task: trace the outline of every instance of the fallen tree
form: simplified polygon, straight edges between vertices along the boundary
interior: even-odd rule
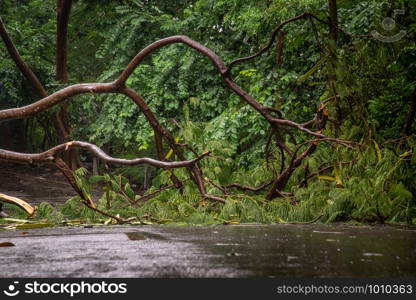
[[[326,24],[331,25],[311,14],[305,13],[282,22],[273,32],[269,43],[255,54],[237,59],[226,65],[222,59],[212,50],[184,35],[173,36],[161,39],[147,46],[136,55],[121,73],[115,81],[107,83],[90,83],[76,84],[68,86],[48,95],[42,91],[42,99],[26,106],[2,110],[0,112],[0,122],[33,116],[57,105],[62,105],[76,95],[85,94],[121,94],[133,101],[144,115],[147,121],[153,129],[158,160],[150,158],[140,158],[129,160],[110,157],[95,145],[79,141],[65,142],[42,153],[32,154],[21,153],[4,150],[0,150],[0,159],[31,163],[35,162],[42,163],[49,162],[54,164],[65,176],[83,200],[83,204],[100,213],[111,217],[122,223],[127,221],[97,209],[92,199],[83,194],[82,190],[77,186],[73,172],[68,163],[59,158],[59,153],[64,153],[76,148],[84,148],[105,162],[126,165],[148,164],[156,167],[165,169],[186,168],[190,178],[197,187],[202,198],[224,203],[230,188],[236,188],[257,193],[264,189],[269,187],[266,197],[269,201],[278,197],[284,197],[283,190],[292,174],[317,148],[320,142],[335,143],[350,147],[354,144],[337,138],[330,138],[323,134],[328,118],[327,104],[331,101],[338,99],[337,95],[320,103],[313,119],[307,122],[299,123],[284,118],[278,109],[262,105],[234,81],[231,70],[236,64],[253,59],[269,50],[284,26],[290,23],[303,19],[310,20],[314,19]],[[236,183],[224,188],[204,177],[202,168],[198,163],[201,159],[209,155],[209,151],[199,155],[193,160],[186,159],[187,146],[177,142],[169,130],[162,126],[158,119],[145,100],[138,92],[126,85],[127,80],[141,62],[155,51],[161,48],[174,43],[180,43],[192,48],[209,59],[216,69],[228,88],[236,94],[267,121],[271,129],[271,136],[281,152],[281,169],[272,181],[264,184],[257,188],[246,187]],[[10,52],[23,73],[27,73],[32,84],[40,91],[42,86],[27,64],[24,64],[6,31],[1,21],[1,32]],[[293,149],[285,142],[284,135],[293,135],[292,130],[296,130],[313,138],[300,143]],[[225,194],[221,197],[208,194],[205,185],[205,180],[217,187]],[[163,146],[165,142],[179,161],[168,161]],[[183,185],[180,179],[171,171],[170,176],[173,185],[180,190]],[[59,71],[64,79],[66,72],[66,67],[60,64]],[[58,34],[66,34],[66,30],[61,30]],[[341,30],[345,35],[349,35],[337,27],[333,30]],[[282,35],[278,42],[283,43]]]

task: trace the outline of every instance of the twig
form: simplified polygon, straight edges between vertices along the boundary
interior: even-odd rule
[[[304,187],[309,179],[310,179],[324,172],[333,168],[337,164],[341,164],[341,165],[354,163],[357,160],[351,160],[353,161],[341,162],[337,162],[332,165],[322,168],[317,171],[312,173],[305,177],[303,181],[297,186],[301,187]]]
[[[99,209],[96,207],[91,205],[84,201],[81,202],[90,209],[94,211],[99,213],[100,214],[111,218],[115,220],[120,224],[124,224],[132,220],[130,219],[124,219],[109,213]]]
[[[223,187],[217,184],[207,177],[204,177],[204,180],[211,184],[213,186],[221,191],[226,195],[229,195],[229,192]]]
[[[60,170],[74,189],[78,194],[82,200],[81,203],[88,207],[88,208],[105,216],[115,219],[118,223],[122,224],[127,222],[127,220],[125,220],[119,217],[113,215],[107,212],[101,210],[96,207],[94,203],[92,198],[88,195],[87,196],[81,188],[80,188],[76,182],[75,176],[71,169],[68,166],[63,160],[59,158],[55,158],[54,162],[56,167]]]
[[[226,203],[226,201],[222,198],[212,195],[208,194],[206,194],[202,195],[203,198],[211,200],[222,203]]]
[[[163,187],[146,195],[144,195],[138,199],[135,200],[129,203],[125,204],[122,205],[121,208],[125,208],[125,207],[137,204],[137,203],[146,201],[152,198],[162,191],[175,187],[174,183]]]
[[[257,187],[254,187],[242,185],[238,183],[234,183],[226,186],[226,188],[236,188],[245,191],[258,192],[269,186],[273,183],[273,180],[265,183],[264,183]]]

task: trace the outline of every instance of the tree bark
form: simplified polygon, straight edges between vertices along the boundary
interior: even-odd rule
[[[330,42],[329,47],[331,58],[327,66],[328,74],[328,86],[331,98],[338,94],[336,86],[337,77],[336,74],[336,67],[337,55],[336,50],[338,38],[338,21],[337,0],[328,0],[329,13],[330,35]],[[343,119],[343,116],[338,97],[335,102],[336,116],[338,123],[341,123]],[[336,135],[339,135],[340,130],[339,126],[335,123],[335,129]]]
[[[68,82],[67,61],[67,37],[69,17],[72,4],[72,0],[58,0],[57,15],[57,45],[56,52],[57,50],[56,59],[56,78],[62,83]]]
[[[338,17],[337,4],[336,0],[328,0],[329,12],[330,33],[331,39],[336,42],[338,38]]]
[[[57,23],[56,46],[56,79],[62,84],[68,82],[68,42],[67,42],[69,18],[72,5],[72,0],[58,0],[57,7]],[[69,105],[65,104],[61,104],[59,113],[56,114],[56,124],[59,128],[62,134],[58,138],[60,143],[64,143],[71,140],[71,134],[72,130],[69,123]],[[73,170],[74,170],[82,166],[79,159],[79,154],[77,149],[72,149],[69,151],[65,152],[63,158],[67,165]]]

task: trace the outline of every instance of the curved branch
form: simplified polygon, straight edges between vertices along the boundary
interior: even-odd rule
[[[297,123],[293,121],[283,119],[273,118],[272,117],[272,122],[277,124],[290,126],[291,127],[296,128],[299,130],[309,134],[310,135],[315,136],[319,138],[326,138],[326,136],[318,132],[315,132],[309,129],[302,126],[302,124]]]
[[[0,110],[0,121],[4,121],[13,119],[24,118],[41,112],[60,103],[69,98],[76,95],[84,93],[115,93],[116,89],[113,83],[86,83],[84,84],[77,84],[69,86],[58,91],[40,100],[29,105],[17,108],[10,109]]]
[[[160,168],[169,169],[187,167],[193,165],[206,156],[207,156],[211,153],[207,151],[193,160],[187,160],[176,162],[169,162],[161,161],[150,158],[138,158],[129,160],[127,159],[114,158],[108,155],[101,149],[97,146],[86,142],[74,141],[56,146],[44,152],[35,154],[29,154],[21,153],[0,149],[0,157],[1,159],[32,163],[37,162],[50,162],[55,160],[57,153],[76,147],[86,149],[104,162],[111,164],[134,166],[135,165],[146,164]]]
[[[301,19],[307,18],[311,15],[308,13],[304,13],[302,14],[286,20],[279,25],[273,30],[272,35],[269,41],[269,43],[257,52],[256,53],[249,56],[244,57],[236,59],[229,64],[227,72],[230,72],[233,66],[237,64],[257,57],[266,51],[271,47],[273,43],[276,38],[278,32],[287,24],[294,21]]]
[[[128,65],[115,82],[117,87],[122,87],[125,83],[128,78],[134,71],[137,66],[142,62],[145,57],[153,52],[158,49],[170,44],[177,43],[181,43],[185,44],[201,53],[209,58],[217,69],[219,70],[220,74],[224,74],[227,72],[227,68],[221,58],[214,52],[210,49],[184,35],[178,35],[161,39],[149,45],[138,53]]]
[[[136,56],[129,64],[116,81],[111,83],[95,83],[77,84],[70,86],[58,91],[53,94],[27,106],[13,109],[9,109],[0,111],[0,120],[7,120],[15,118],[23,118],[37,113],[55,105],[74,95],[91,92],[92,93],[122,93],[130,97],[137,103],[132,96],[132,90],[124,87],[125,82],[140,62],[150,53],[166,45],[174,43],[183,43],[195,49],[206,56],[211,60],[222,76],[224,81],[228,86],[232,90],[265,118],[270,124],[278,124],[291,126],[319,138],[326,138],[322,134],[314,132],[293,121],[276,118],[270,115],[268,111],[269,109],[258,102],[234,81],[227,75],[227,69],[220,57],[211,50],[186,36],[173,36],[155,42],[142,50]],[[303,17],[308,15],[304,13]]]
[[[257,52],[251,55],[233,60],[227,67],[227,72],[230,72],[233,66],[239,63],[253,59],[259,56],[271,48],[276,38],[278,32],[286,25],[297,20],[304,19],[308,18],[312,20],[312,18],[326,25],[331,26],[331,24],[319,18],[315,15],[307,12],[300,15],[291,18],[284,21],[280,24],[273,30],[272,35],[267,45],[262,48]],[[331,29],[342,32],[349,38],[354,37],[360,38],[364,38],[373,37],[370,35],[354,35],[348,32],[339,26],[334,26],[336,27],[331,27]]]

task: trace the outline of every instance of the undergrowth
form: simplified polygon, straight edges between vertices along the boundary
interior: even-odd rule
[[[410,141],[407,150],[384,148],[374,141],[361,148],[359,152],[348,149],[335,149],[331,146],[323,146],[295,172],[288,185],[287,192],[292,192],[291,196],[268,201],[261,195],[234,194],[227,196],[225,204],[217,203],[201,198],[196,189],[190,182],[186,181],[183,193],[173,189],[164,190],[149,200],[130,204],[142,197],[134,192],[126,178],[120,175],[110,174],[88,177],[85,170],[81,169],[76,172],[77,182],[86,194],[91,194],[94,185],[99,183],[103,191],[103,195],[96,200],[97,207],[124,218],[136,217],[135,224],[198,225],[202,224],[299,223],[325,222],[396,223],[416,224],[415,182],[416,174],[416,157],[414,153],[414,142]],[[60,207],[55,207],[45,202],[38,207],[35,220],[42,220],[55,224],[100,223],[112,223],[111,219],[101,215],[82,205],[79,197],[73,197]],[[239,176],[246,170],[235,171],[229,180],[239,179],[241,184],[258,184],[268,178],[268,170],[263,163],[253,173],[252,177]],[[299,183],[305,179],[305,175],[312,174],[326,166],[331,166],[325,171],[310,178],[305,186],[299,188]],[[153,182],[163,185],[168,183],[169,172],[163,172]],[[24,217],[23,213],[17,209],[6,205],[6,210],[15,217]],[[175,172],[178,177],[186,177],[186,172]],[[213,194],[220,192],[213,186],[209,192]],[[146,193],[150,193],[157,188],[152,188]],[[221,184],[226,183],[217,177]]]

